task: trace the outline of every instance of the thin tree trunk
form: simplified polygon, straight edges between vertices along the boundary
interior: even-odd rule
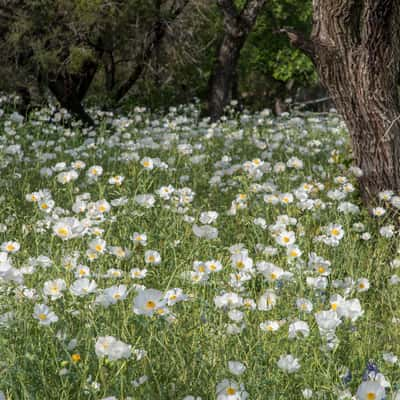
[[[208,100],[208,113],[212,121],[218,120],[222,115],[226,106],[229,102],[232,88],[232,81],[237,78],[236,72],[241,50],[247,38],[255,23],[259,13],[267,0],[248,0],[241,12],[238,11],[233,0],[218,0],[217,3],[224,17],[224,34],[220,44],[217,50],[217,55],[213,69],[209,79]]]
[[[224,109],[229,102],[232,87],[232,83],[237,66],[241,49],[243,47],[244,41],[241,37],[239,40],[229,35],[225,35],[221,44],[218,49],[218,56],[209,83],[209,104],[208,102],[209,114],[212,121],[218,120],[224,112]]]
[[[380,191],[387,190],[400,191],[400,106],[397,88],[400,72],[400,3],[396,0],[366,0],[362,2],[349,0],[314,0],[314,21],[312,34],[309,40],[290,30],[285,30],[292,44],[302,49],[312,58],[322,82],[345,121],[351,137],[354,160],[363,173],[359,180],[362,197],[367,206],[374,204]]]
[[[104,61],[105,82],[106,90],[109,94],[112,93],[115,87],[116,83],[116,67],[114,57],[112,53],[113,52],[109,53]]]
[[[159,17],[153,27],[152,38],[143,50],[138,62],[128,78],[117,89],[112,97],[113,102],[116,104],[125,97],[130,90],[141,76],[146,67],[146,66],[153,56],[154,52],[159,48],[167,32],[168,23],[160,17],[160,12]],[[182,0],[182,2],[170,11],[169,21],[172,22],[180,15],[190,0]],[[161,7],[161,2],[159,2],[157,7]]]

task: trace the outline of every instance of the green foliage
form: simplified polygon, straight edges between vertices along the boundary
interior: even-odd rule
[[[1,65],[0,73],[9,77],[9,71],[13,71],[12,79],[0,83],[0,90],[9,90],[22,82],[29,87],[36,87],[39,75],[44,82],[51,75],[60,73],[79,75],[87,61],[98,63],[98,67],[91,94],[104,104],[118,85],[124,82],[143,58],[143,50],[154,35],[157,22],[168,24],[167,33],[160,45],[145,66],[143,75],[131,93],[134,98],[127,101],[157,106],[189,101],[193,96],[204,100],[207,95],[208,81],[216,54],[216,49],[223,33],[222,15],[215,3],[208,0],[190,0],[184,12],[175,21],[171,17],[173,8],[180,1],[166,0],[72,0],[11,0],[10,5],[10,18],[6,19],[0,28],[5,40],[0,46]],[[290,26],[307,33],[311,26],[311,0],[272,0],[267,3],[242,51],[238,69],[240,92],[265,104],[278,93],[285,93],[287,84],[294,88],[315,84],[316,78],[313,65],[303,54],[292,48],[284,35],[277,34],[276,30],[284,26]],[[105,70],[110,68],[111,58],[115,64],[115,77],[112,88],[107,88]],[[245,0],[236,0],[236,5],[239,10],[244,6]],[[19,12],[13,12],[13,3]]]
[[[315,70],[310,59],[298,50],[294,50],[287,48],[278,51],[275,60],[272,60],[270,65],[273,71],[273,78],[286,82],[292,79],[296,79],[306,84],[311,83],[316,80]]]
[[[67,69],[69,73],[74,74],[78,74],[82,70],[82,66],[89,61],[95,61],[95,55],[92,49],[85,47],[71,46],[69,49],[70,56],[68,62]]]

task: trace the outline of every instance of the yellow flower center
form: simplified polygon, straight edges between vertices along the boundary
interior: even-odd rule
[[[103,246],[101,244],[97,244],[95,247],[95,250],[99,252],[103,251]]]
[[[47,319],[47,315],[43,313],[39,313],[41,314],[38,314],[38,318],[43,321]]]
[[[366,399],[369,400],[375,400],[376,398],[376,394],[372,392],[368,392],[370,393],[367,393]]]
[[[57,232],[59,236],[64,237],[68,236],[69,232],[67,228],[63,227],[62,227],[58,229]]]
[[[335,228],[334,227],[331,231],[331,234],[334,236],[338,236],[340,233],[339,229]]]
[[[45,210],[46,209],[48,209],[48,205],[46,203],[42,203],[41,206],[41,208]]]
[[[78,362],[82,359],[81,358],[80,354],[76,353],[74,354],[72,354],[71,358],[73,362]]]
[[[226,390],[226,394],[229,395],[234,395],[236,394],[236,390],[232,387],[228,387]]]
[[[270,276],[272,280],[273,280],[277,279],[278,275],[275,273],[271,273]]]
[[[322,274],[323,273],[325,272],[325,268],[321,266],[318,268],[318,272]]]
[[[6,250],[10,252],[15,250],[15,246],[13,244],[9,244],[6,246]]]
[[[286,236],[284,237],[283,238],[283,242],[286,243],[286,244],[290,242],[290,238]]]
[[[245,266],[244,262],[240,260],[241,261],[237,261],[236,266],[238,269],[243,269]]]
[[[296,250],[292,250],[290,253],[290,256],[293,257],[297,257],[298,253]]]
[[[150,167],[151,163],[148,161],[144,161],[143,164],[143,166],[147,168],[148,167]]]
[[[335,311],[336,311],[337,307],[337,303],[332,303],[331,305],[331,309]]]
[[[100,205],[98,208],[99,211],[103,213],[104,212],[106,211],[106,207],[104,205]]]
[[[151,255],[148,257],[148,261],[152,263],[155,262],[155,256]]]
[[[153,301],[150,300],[146,302],[145,308],[149,310],[151,310],[155,308],[156,307],[156,303]]]

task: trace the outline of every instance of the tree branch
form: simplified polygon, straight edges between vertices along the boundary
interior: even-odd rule
[[[308,56],[310,57],[313,62],[314,62],[316,54],[315,53],[315,45],[311,40],[307,38],[301,33],[290,28],[282,28],[275,32],[282,33],[286,34],[292,46],[301,50]]]
[[[234,0],[217,0],[217,4],[219,8],[223,15],[225,21],[229,21],[227,22],[230,23],[239,17],[239,13],[236,6],[233,1]]]
[[[259,13],[264,6],[267,0],[247,0],[245,5],[240,13],[239,17],[241,22],[244,24],[247,29],[251,29],[255,23],[256,20]]]

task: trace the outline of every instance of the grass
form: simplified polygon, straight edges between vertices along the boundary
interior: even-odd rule
[[[2,276],[0,296],[0,388],[7,399],[101,399],[113,396],[118,399],[182,399],[190,395],[208,399],[244,399],[246,395],[217,394],[216,385],[226,378],[243,384],[251,399],[302,399],[304,389],[312,389],[312,399],[345,399],[346,393],[356,394],[368,361],[373,361],[391,386],[385,392],[392,399],[400,381],[399,362],[391,363],[383,359],[384,353],[400,354],[399,304],[400,296],[399,285],[389,283],[396,271],[390,264],[398,255],[398,235],[388,238],[380,235],[380,228],[394,223],[386,216],[372,218],[361,206],[352,169],[349,146],[343,125],[335,114],[273,117],[266,113],[234,115],[214,126],[197,119],[194,105],[180,107],[163,116],[136,111],[125,119],[118,116],[100,118],[96,131],[62,127],[53,121],[49,110],[43,110],[21,124],[7,112],[1,117],[0,156],[1,176],[0,243],[17,242],[21,249],[7,256],[20,279]],[[330,298],[336,294],[359,301],[364,313],[353,321],[345,317],[335,331],[336,339],[328,346],[317,325],[314,313],[331,309]],[[187,298],[164,310],[167,315],[139,315],[133,311],[133,302],[140,291],[140,285],[165,292],[180,287]],[[257,303],[268,288],[274,290],[279,300],[270,311],[232,307],[244,312],[241,322],[230,320],[228,308],[217,308],[214,298],[226,292],[234,292]],[[114,361],[96,355],[95,346],[98,337],[112,336],[131,346],[131,356]],[[230,275],[238,272],[232,264],[230,247],[241,243],[254,263],[247,280],[234,284]],[[88,211],[78,214],[71,211],[76,198],[84,193],[91,195],[85,205],[101,200],[127,199],[125,203],[101,214]],[[63,240],[52,230],[58,219],[69,216],[84,220],[89,228],[86,234]],[[309,263],[310,253],[315,253],[331,263],[326,288],[318,289],[308,286],[306,278],[320,275]],[[78,298],[68,290],[78,278],[78,265],[87,265],[91,272],[89,279],[97,283],[96,292]],[[216,239],[199,238],[192,231],[202,212],[217,211],[218,219],[211,224],[219,230]],[[122,284],[127,285],[128,293],[125,299],[105,307],[95,302],[103,289]],[[189,277],[195,262],[217,260],[224,266],[221,271],[203,275],[204,282],[196,283]],[[301,257],[289,260],[285,247],[277,243],[276,234],[283,230],[294,231]],[[256,266],[261,260],[272,263],[293,275],[288,279],[266,280]],[[332,223],[340,225],[345,234],[336,247],[315,240]],[[47,304],[59,320],[44,326],[33,316],[35,304]],[[67,284],[62,296],[54,301],[43,293],[44,283],[61,278]],[[58,173],[72,170],[71,163],[78,160],[86,164],[75,181],[62,185],[57,179]],[[310,330],[309,337],[288,339],[288,327],[295,320],[307,321]],[[45,200],[54,199],[54,206],[44,212],[37,203],[26,201],[26,195],[48,188]],[[277,366],[278,358],[290,353],[300,361],[300,370],[290,374]],[[90,243],[96,236],[106,240],[106,251],[92,261],[86,256]],[[263,197],[269,193],[295,193],[292,203],[267,204]],[[307,183],[311,186],[305,195],[312,201],[308,210],[300,204],[295,190]],[[234,376],[227,366],[230,360],[241,361],[247,368],[241,376]],[[155,205],[147,209],[136,202],[135,195],[153,194]],[[145,253],[148,249],[160,252],[160,265],[145,264]],[[361,211],[353,214],[337,211],[343,200],[358,205]],[[300,312],[295,301],[306,297],[314,305],[311,313]],[[173,185],[175,191],[170,200],[162,200],[157,192],[161,186]],[[281,328],[274,332],[261,331],[260,324],[268,320],[279,321]],[[110,252],[110,246],[119,246],[132,252],[127,258],[118,258]],[[147,246],[136,245],[131,238],[134,232],[146,233]],[[103,167],[103,174],[96,179],[87,178],[87,170],[96,165]],[[166,164],[149,169],[141,164],[144,156]],[[144,279],[133,279],[129,273],[133,268],[148,269]],[[295,218],[294,224],[275,226],[279,215]],[[345,177],[356,189],[347,193],[336,177]],[[370,289],[361,292],[356,283],[361,278],[369,279]],[[116,175],[125,177],[121,186],[109,184],[109,178]],[[334,201],[328,191],[339,189],[346,198]],[[46,255],[51,261],[51,266],[42,266],[35,259]],[[176,193],[185,186],[195,193],[191,202],[187,193]],[[76,265],[66,265],[65,257],[76,254]],[[293,156],[302,161],[302,168],[290,167]],[[120,279],[105,274],[112,268],[120,270]],[[354,281],[346,288],[337,287],[345,277]],[[263,250],[268,246],[276,248],[276,255],[269,255]],[[145,350],[145,356],[138,360],[133,350]],[[262,217],[267,225],[265,229],[253,222]],[[276,172],[277,163],[284,163],[285,171]],[[362,240],[363,231],[371,234],[371,240]],[[356,230],[355,223],[363,223],[362,232]],[[347,370],[351,372],[351,379],[344,379]],[[133,382],[144,376],[143,383]]]

